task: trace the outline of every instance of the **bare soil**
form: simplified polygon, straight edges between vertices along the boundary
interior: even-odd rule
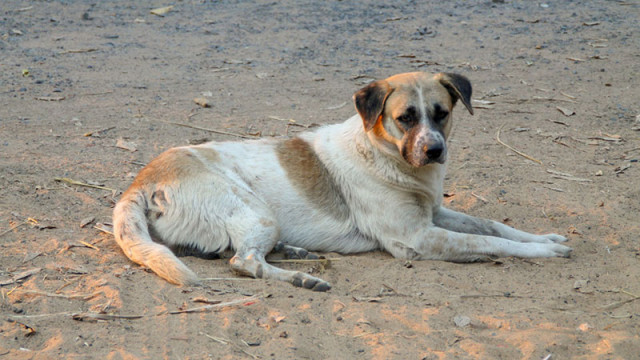
[[[0,7],[0,359],[157,359],[361,359],[585,359],[637,359],[640,352],[640,221],[640,131],[640,4],[636,1],[371,1],[263,2],[213,1],[138,2],[130,1],[8,1]],[[373,79],[414,70],[458,72],[471,78],[474,88],[475,117],[457,108],[446,183],[447,206],[477,216],[495,219],[531,232],[556,232],[567,235],[574,250],[571,259],[499,259],[494,262],[466,264],[425,261],[407,263],[380,252],[355,255],[324,254],[333,259],[329,264],[285,263],[278,266],[310,272],[333,283],[331,292],[316,293],[278,282],[237,278],[224,260],[184,259],[200,276],[233,279],[209,281],[205,287],[183,288],[173,286],[126,259],[110,235],[95,228],[108,228],[114,203],[143,165],[169,147],[210,140],[238,140],[233,136],[177,125],[182,124],[237,134],[282,137],[305,129],[278,119],[295,119],[297,125],[336,123],[353,115],[352,93]],[[205,305],[201,301],[236,302],[197,313],[168,313]],[[149,10],[175,4],[165,16],[152,15]],[[202,97],[212,106],[204,109],[193,101]],[[101,189],[55,180],[63,177]]]

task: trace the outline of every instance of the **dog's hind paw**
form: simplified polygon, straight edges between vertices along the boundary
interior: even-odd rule
[[[565,237],[561,235],[555,234],[551,233],[553,234],[548,234],[542,235],[542,236],[555,243],[567,242],[565,241],[569,240]]]
[[[278,242],[273,251],[278,252],[282,252],[287,259],[319,259],[319,256],[306,250],[306,249],[289,245],[282,242]]]
[[[291,282],[294,286],[298,287],[302,287],[314,291],[325,292],[331,289],[331,284],[323,280],[304,273],[297,273],[293,278]]]

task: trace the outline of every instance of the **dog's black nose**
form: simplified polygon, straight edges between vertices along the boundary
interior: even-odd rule
[[[426,154],[428,159],[431,160],[436,160],[440,158],[444,150],[444,148],[442,144],[435,144],[431,146],[427,150]]]

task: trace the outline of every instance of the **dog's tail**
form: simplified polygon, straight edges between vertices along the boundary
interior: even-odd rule
[[[134,262],[149,268],[165,280],[178,285],[194,285],[199,283],[199,277],[181,261],[174,254],[168,247],[153,241],[150,235],[146,215],[148,208],[148,202],[143,192],[134,188],[125,192],[115,207],[113,217],[113,226],[115,239],[127,257]]]

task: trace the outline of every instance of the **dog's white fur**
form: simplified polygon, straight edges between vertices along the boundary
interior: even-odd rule
[[[281,279],[306,288],[323,291],[331,288],[327,282],[304,273],[279,269],[267,263],[263,258],[280,242],[304,257],[303,249],[326,252],[352,253],[383,249],[400,259],[432,259],[462,262],[479,260],[491,256],[546,257],[569,256],[570,248],[555,243],[567,240],[557,234],[535,235],[520,231],[494,221],[474,218],[442,207],[444,170],[444,159],[426,159],[422,153],[430,146],[419,143],[429,136],[432,142],[448,135],[451,126],[447,123],[443,131],[435,131],[428,121],[431,102],[439,101],[450,111],[461,95],[447,87],[442,74],[434,76],[422,73],[401,75],[387,80],[383,108],[374,125],[368,125],[364,109],[343,123],[321,127],[288,140],[265,139],[239,142],[216,142],[168,150],[145,167],[118,203],[114,211],[115,238],[130,259],[149,268],[168,281],[178,284],[196,284],[199,279],[168,247],[185,246],[202,253],[218,252],[231,248],[237,252],[230,262],[233,270],[253,277]],[[393,117],[399,102],[412,100],[423,114],[412,139]],[[408,163],[401,151],[408,141],[416,143],[412,150],[424,165],[416,166]],[[405,87],[418,95],[406,95],[400,89]],[[470,111],[470,86],[465,103]]]

